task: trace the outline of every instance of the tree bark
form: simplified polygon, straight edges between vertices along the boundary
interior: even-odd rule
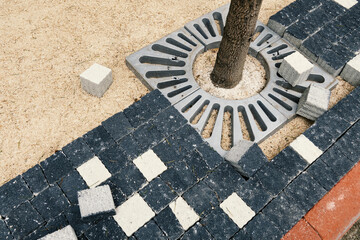
[[[222,41],[221,41],[219,50],[214,68],[211,74],[211,79],[215,86],[226,88],[233,88],[239,83],[242,78],[242,74],[244,65],[250,44],[252,35],[254,31],[261,6],[263,0],[231,0],[230,9],[227,18]]]

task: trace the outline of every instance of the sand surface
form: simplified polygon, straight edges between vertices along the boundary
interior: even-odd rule
[[[125,57],[132,53],[181,27],[186,23],[229,2],[224,0],[201,0],[193,1],[157,0],[147,1],[141,0],[77,1],[73,0],[55,1],[14,0],[0,2],[0,140],[0,185],[45,159],[68,143],[100,124],[104,120],[127,107],[142,96],[148,91],[125,65]],[[92,97],[81,90],[79,78],[79,74],[92,65],[94,61],[112,69],[114,82],[102,99]],[[295,0],[264,0],[259,19],[265,23],[270,16]],[[271,148],[262,148],[271,153]],[[275,136],[268,141],[274,141]]]

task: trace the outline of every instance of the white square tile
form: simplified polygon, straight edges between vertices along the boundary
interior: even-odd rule
[[[136,194],[129,199],[117,208],[116,209],[116,215],[113,217],[118,224],[126,234],[129,237],[135,232],[152,218],[156,215],[147,204],[141,197],[137,192]]]
[[[199,217],[195,212],[186,202],[182,197],[179,197],[179,198],[172,202],[169,206],[180,223],[184,230],[187,230],[199,220]]]
[[[319,157],[321,156],[323,152],[316,146],[307,138],[303,135],[301,135],[293,141],[290,145],[296,152],[310,164],[314,161]]]
[[[101,161],[96,156],[84,163],[76,169],[80,174],[89,187],[92,188],[97,186],[103,182],[111,176],[110,172],[107,169]]]
[[[255,212],[235,193],[231,195],[225,200],[220,204],[220,206],[227,215],[237,224],[239,228],[241,228],[255,216]]]
[[[357,2],[357,0],[333,0],[336,2],[346,8],[349,9],[354,6]]]
[[[166,165],[162,162],[160,158],[151,150],[149,150],[137,158],[133,161],[134,163],[149,182],[153,179],[155,178],[167,169]]]

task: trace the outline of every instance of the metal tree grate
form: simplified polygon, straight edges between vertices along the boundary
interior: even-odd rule
[[[312,83],[331,89],[336,86],[337,80],[316,65],[307,81],[294,87],[287,83],[277,72],[283,58],[295,52],[295,48],[283,40],[275,33],[258,21],[254,33],[254,38],[250,45],[249,54],[257,58],[264,66],[268,81],[266,86],[259,94],[243,100],[228,100],[215,97],[202,90],[194,79],[192,68],[195,60],[198,55],[210,49],[219,47],[228,11],[229,4],[218,9],[188,23],[182,28],[157,41],[127,57],[126,62],[128,66],[149,89],[159,89],[199,133],[203,133],[205,126],[210,122],[210,116],[216,112],[216,116],[210,136],[205,139],[216,150],[223,156],[226,152],[221,146],[221,142],[225,113],[231,120],[230,129],[231,145],[244,138],[246,132],[251,141],[260,142],[295,116],[297,105],[303,91]]]

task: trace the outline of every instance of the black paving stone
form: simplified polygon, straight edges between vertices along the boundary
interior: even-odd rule
[[[178,154],[176,149],[175,148],[175,147],[169,139],[165,138],[166,139],[162,141],[152,149],[157,156],[164,162],[164,164],[168,166],[168,167],[173,165],[173,163],[177,162],[182,160],[183,157]]]
[[[335,71],[339,70],[340,69],[347,63],[348,59],[344,56],[338,55],[334,50],[330,49],[325,49],[320,53],[319,58],[323,61],[330,67]]]
[[[337,115],[341,116],[341,118],[348,122],[348,123],[352,125],[360,119],[360,99],[355,99],[352,95],[348,95],[334,106],[331,110],[332,111],[336,112]]]
[[[153,116],[153,114],[150,109],[151,108],[157,108],[157,106],[156,105],[152,106],[151,107],[146,104],[146,101],[141,100],[139,101],[134,103],[124,110],[124,114],[133,128],[136,128],[150,120]]]
[[[343,57],[347,60],[351,60],[352,58],[356,56],[356,54],[350,49],[349,49],[346,47],[340,44],[334,44],[331,49],[337,54]]]
[[[184,159],[184,160],[191,170],[198,180],[203,178],[208,174],[210,170],[200,154],[196,151],[191,151]]]
[[[107,132],[103,126],[98,126],[84,135],[83,138],[90,148],[95,154],[97,154],[113,145],[115,145],[115,142],[108,132]]]
[[[168,136],[177,130],[185,124],[187,123],[187,120],[173,107],[169,107],[169,108],[160,113],[154,120],[154,123],[163,136]]]
[[[172,190],[169,187],[160,177],[153,179],[149,184],[142,189],[139,193],[142,197],[154,211],[154,212],[158,213],[162,210],[172,201],[177,197],[176,193]]]
[[[45,224],[46,223],[43,224],[38,228],[30,234],[23,238],[25,240],[36,240],[41,238],[48,234],[52,233],[65,227],[68,225],[69,225],[66,218],[64,214],[61,214],[50,220]]]
[[[317,57],[319,57],[324,49],[328,49],[331,48],[331,45],[325,37],[323,37],[323,35],[328,33],[324,32],[322,36],[321,31],[323,30],[320,30],[320,31],[307,39],[302,43],[303,48],[304,47],[313,54]]]
[[[115,174],[121,170],[123,168],[129,163],[129,161],[126,155],[120,147],[116,145],[114,145],[103,151],[99,154],[99,158],[111,174]]]
[[[116,207],[120,206],[126,200],[126,196],[122,193],[119,187],[111,181],[113,179],[112,178],[108,179],[100,185],[109,185],[111,191],[115,206]]]
[[[129,163],[126,167],[122,169],[119,173],[111,177],[110,180],[112,182],[120,189],[122,193],[124,193],[127,197],[131,195],[135,192],[139,190],[146,182],[146,180],[142,174],[135,165],[131,163],[132,164]]]
[[[273,224],[267,216],[261,213],[259,213],[250,221],[248,223],[244,228],[244,231],[248,234],[246,235],[251,236],[252,239],[259,239],[276,240],[281,239],[281,238],[283,234],[282,233],[277,226]]]
[[[333,170],[320,159],[319,159],[313,163],[307,170],[307,171],[322,187],[328,191],[330,191],[335,184],[337,183],[338,179],[338,178]]]
[[[294,177],[301,173],[308,165],[308,163],[295,151],[290,147],[287,147],[276,156],[275,157],[272,161],[274,165],[280,169],[288,175]]]
[[[146,240],[150,239],[165,240],[167,239],[161,230],[156,223],[152,220],[150,221],[142,227],[134,234],[137,240]]]
[[[319,123],[323,121],[320,120],[320,122],[307,129],[304,133],[304,136],[308,138],[312,143],[320,149],[320,150],[325,151],[335,142],[337,137],[335,137],[331,135],[323,128],[321,123]]]
[[[154,116],[156,115],[170,106],[171,106],[171,104],[167,98],[163,96],[163,94],[157,89],[155,89],[148,94],[144,96],[141,100],[147,103],[148,109],[152,114]]]
[[[193,226],[182,236],[181,240],[202,240],[206,239],[208,240],[213,239],[213,238],[203,225],[198,222]]]
[[[10,231],[9,230],[4,221],[0,219],[0,239],[7,240],[12,240],[13,238]]]
[[[219,165],[224,162],[224,158],[219,155],[215,150],[206,143],[205,142],[201,144],[195,149],[201,154],[201,155],[206,163],[209,167],[211,169],[213,169]]]
[[[180,147],[186,149],[187,151],[191,151],[196,148],[203,144],[204,142],[203,140],[197,131],[191,126],[188,124],[186,124],[176,132],[173,136],[173,140],[178,143]],[[185,151],[181,151],[180,149],[180,153],[183,152],[187,152]]]
[[[337,19],[333,19],[335,20],[331,21],[322,28],[317,34],[321,35],[323,38],[328,40],[328,42],[333,44],[338,42],[351,30],[348,28]]]
[[[355,29],[355,30],[348,32],[345,34],[343,36],[340,40],[339,42],[340,44],[353,52],[358,52],[356,51],[360,50],[360,31],[359,29]]]
[[[241,174],[248,178],[254,175],[262,166],[268,162],[268,160],[258,145],[255,143],[248,149],[238,162],[237,164],[240,168],[241,170]]]
[[[22,176],[18,176],[6,183],[2,186],[0,188],[0,215],[5,216],[13,209],[17,207],[19,205],[27,200],[29,200],[33,195],[30,190],[27,186],[25,182],[21,177]]]
[[[289,185],[284,191],[287,195],[294,199],[296,204],[303,210],[307,212],[325,195],[327,191],[316,181],[307,173],[305,172],[300,175],[291,183]]]
[[[244,228],[242,229],[240,229],[240,231],[236,233],[234,237],[230,239],[235,240],[248,240],[252,238],[246,233]]]
[[[130,124],[128,120],[123,112],[119,112],[114,115],[106,120],[102,122],[102,125],[115,141],[118,141],[126,135],[133,131],[133,127]]]
[[[220,207],[217,207],[207,216],[201,220],[201,224],[206,228],[215,239],[228,239],[234,235],[239,229],[238,227],[228,216]]]
[[[22,175],[23,178],[26,182],[30,189],[33,193],[38,193],[40,192],[47,187],[48,187],[48,184],[40,165],[36,165],[23,174]]]
[[[65,196],[61,190],[58,185],[53,185],[43,191],[31,200],[31,203],[36,209],[43,217],[46,221],[58,215],[62,212],[69,208],[70,204],[68,200]]]
[[[284,189],[287,184],[292,180],[292,176],[290,176],[278,169],[272,162],[268,163],[255,174],[255,176],[260,182],[268,192],[270,192],[273,196],[277,195],[280,191]]]
[[[100,222],[93,226],[87,231],[84,234],[88,240],[94,240],[105,239],[114,240],[127,239],[126,235],[125,234],[116,222],[113,217],[109,217],[107,218],[100,221]]]
[[[64,147],[62,150],[63,152],[75,168],[81,165],[87,161],[94,157],[94,154],[84,140],[80,137]]]
[[[227,163],[223,163],[216,169],[210,174],[208,176],[204,181],[217,195],[222,202],[224,200],[234,192],[239,189],[241,185],[245,183],[245,181],[241,175],[229,164]]]
[[[41,161],[40,165],[43,170],[47,180],[50,184],[52,184],[59,180],[63,177],[67,175],[73,168],[71,164],[64,154],[60,151],[59,151],[54,154],[42,162]]]
[[[78,204],[78,199],[77,192],[88,188],[87,185],[79,173],[75,170],[71,172],[66,176],[65,177],[58,181],[58,186],[59,185],[66,196],[72,204]]]
[[[119,147],[127,157],[130,160],[136,159],[142,152],[140,149],[136,140],[132,134],[128,134],[130,135],[127,135],[117,142]]]
[[[357,163],[360,159],[360,147],[359,149],[360,143],[360,121],[359,121],[353,125],[348,131],[337,143],[337,144],[339,148],[353,163]]]
[[[11,212],[10,213],[7,220],[6,221],[7,225],[15,239],[20,239],[27,235],[33,231],[41,225],[44,221],[44,220],[28,201],[25,202]]]
[[[214,191],[210,188],[202,181],[190,189],[185,193],[184,193],[183,197],[190,206],[194,209],[197,214],[201,217],[208,214],[212,209],[218,205],[219,205],[219,200]]]
[[[256,178],[251,178],[253,179],[250,179],[237,190],[237,193],[242,200],[255,212],[257,213],[270,201],[272,196],[271,195],[260,183]]]
[[[322,7],[323,10],[329,15],[333,18],[334,18],[340,15],[345,13],[347,9],[345,8],[341,5],[331,0],[329,1],[324,1]]]
[[[156,215],[154,219],[157,224],[164,233],[168,239],[177,239],[182,235],[184,231],[182,227],[178,221],[176,217],[170,208],[171,207],[166,207],[166,208],[157,215]]]
[[[67,220],[74,230],[77,236],[79,236],[83,234],[85,232],[91,227],[92,227],[95,222],[91,221],[83,221],[81,218],[80,210],[78,205],[72,205],[65,213],[65,215]]]
[[[175,191],[180,195],[186,191],[197,182],[196,178],[191,169],[187,166],[185,162],[181,161],[174,163],[171,168],[169,168],[160,175],[161,179],[165,182]]]
[[[142,125],[134,131],[133,135],[137,142],[140,150],[142,152],[144,152],[150,148],[154,147],[155,146],[163,139],[163,135],[158,131],[155,124],[151,121]]]

